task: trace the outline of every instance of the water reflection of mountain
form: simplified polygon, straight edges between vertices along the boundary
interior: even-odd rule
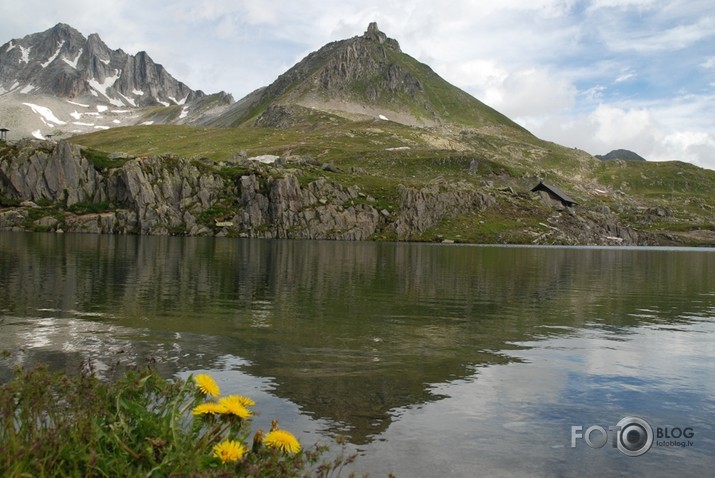
[[[471,377],[479,366],[508,360],[498,352],[552,333],[566,333],[587,323],[617,327],[622,331],[645,322],[675,322],[711,307],[715,265],[713,253],[630,250],[469,247],[435,245],[149,237],[0,233],[0,315],[4,316],[0,348],[26,347],[32,353],[65,357],[70,365],[87,356],[105,360],[139,360],[148,355],[160,356],[164,373],[210,368],[223,356],[234,354],[250,361],[244,371],[256,376],[272,377],[276,394],[297,403],[307,413],[336,422],[359,444],[388,427],[392,410],[435,400],[428,385]]]

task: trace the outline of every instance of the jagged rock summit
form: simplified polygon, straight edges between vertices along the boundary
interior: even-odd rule
[[[373,21],[363,35],[329,43],[306,57],[283,74],[267,87],[256,91],[241,100],[213,122],[214,126],[232,126],[247,125],[282,127],[308,122],[316,111],[355,121],[370,119],[388,120],[412,126],[430,127],[454,124],[471,127],[493,126],[497,125],[523,130],[509,119],[443,79],[428,66],[419,62],[402,51],[397,40],[390,38]]]
[[[225,93],[208,96],[200,90],[194,90],[176,79],[161,65],[154,62],[144,50],[133,56],[120,49],[111,50],[95,32],[86,38],[70,25],[59,23],[46,31],[11,40],[0,47],[0,127],[8,128],[15,139],[31,135],[40,138],[48,135],[61,136],[147,122],[144,117],[147,108],[175,107],[172,112],[149,121],[158,122],[188,122],[194,117],[192,113],[205,111],[208,104],[230,104],[234,100]]]

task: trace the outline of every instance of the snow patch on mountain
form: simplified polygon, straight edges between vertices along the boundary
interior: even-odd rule
[[[115,106],[122,107],[127,106],[120,100],[112,97],[107,94],[107,89],[113,86],[118,79],[120,78],[121,74],[121,70],[115,70],[115,75],[106,77],[103,82],[99,82],[95,79],[88,80],[88,83],[93,90],[97,92],[102,94],[111,104]]]
[[[128,97],[120,93],[118,94],[128,103],[133,107],[137,107],[136,102],[133,98]]]
[[[174,97],[170,96],[168,98],[178,105],[184,105],[188,97],[188,96],[184,98],[181,100],[176,100]],[[168,107],[168,104],[167,105]]]
[[[61,49],[65,42],[64,40],[60,42],[58,42],[57,48],[55,52],[45,63],[41,63],[42,68],[45,68],[50,64],[59,56]]]
[[[79,103],[69,100],[66,101],[70,104],[71,104],[82,107],[87,108],[91,107],[90,106],[90,105]]]
[[[27,48],[27,49],[22,46],[23,45],[18,45],[21,51],[21,57],[20,62],[23,63],[29,63],[29,57],[32,47]]]
[[[64,57],[62,58],[65,63],[66,63],[75,69],[77,69],[77,67],[78,61],[81,56],[83,52],[83,49],[80,49],[75,59],[74,60],[70,60]]]
[[[37,105],[30,103],[22,103],[30,108],[33,112],[40,115],[45,123],[49,126],[54,126],[48,123],[54,123],[58,125],[65,125],[65,122],[57,118],[54,114],[49,108]]]

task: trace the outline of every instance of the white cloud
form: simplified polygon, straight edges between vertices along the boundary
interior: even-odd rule
[[[688,131],[676,131],[664,137],[662,144],[664,148],[664,152],[656,151],[652,159],[657,160],[661,159],[660,154],[662,155],[662,160],[668,160],[678,156],[681,161],[690,162],[702,167],[711,169],[715,169],[715,134],[706,132]]]
[[[554,114],[562,110],[573,106],[577,92],[576,88],[568,81],[562,77],[552,75],[549,71],[543,69],[531,68],[529,69],[508,74],[500,83],[496,83],[486,89],[484,99],[487,103],[511,117],[530,117]]]
[[[590,117],[595,127],[594,134],[596,140],[604,144],[613,144],[617,141],[624,141],[632,144],[635,143],[652,142],[655,123],[654,119],[649,111],[644,109],[637,109],[625,110],[611,106],[601,105],[593,112]]]

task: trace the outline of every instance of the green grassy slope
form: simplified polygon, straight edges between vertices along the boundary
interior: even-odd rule
[[[435,132],[386,121],[352,122],[333,118],[322,123],[285,128],[211,128],[184,126],[145,126],[113,129],[76,137],[70,141],[103,152],[122,151],[137,156],[153,156],[170,152],[190,158],[210,158],[218,170],[239,175],[223,162],[240,152],[250,157],[265,154],[307,156],[335,167],[328,171],[318,168],[304,168],[299,171],[302,184],[321,177],[345,186],[358,186],[381,207],[394,206],[399,184],[420,187],[438,181],[463,181],[488,192],[497,199],[497,207],[488,212],[449,219],[424,233],[421,239],[430,241],[439,236],[454,237],[465,242],[529,242],[524,229],[540,227],[554,211],[535,200],[529,189],[543,178],[576,199],[580,211],[608,209],[619,217],[623,224],[641,231],[680,234],[700,230],[715,230],[715,172],[680,162],[655,163],[649,162],[600,161],[583,152],[543,141],[523,133],[486,135],[467,129],[452,137],[441,136]]]

